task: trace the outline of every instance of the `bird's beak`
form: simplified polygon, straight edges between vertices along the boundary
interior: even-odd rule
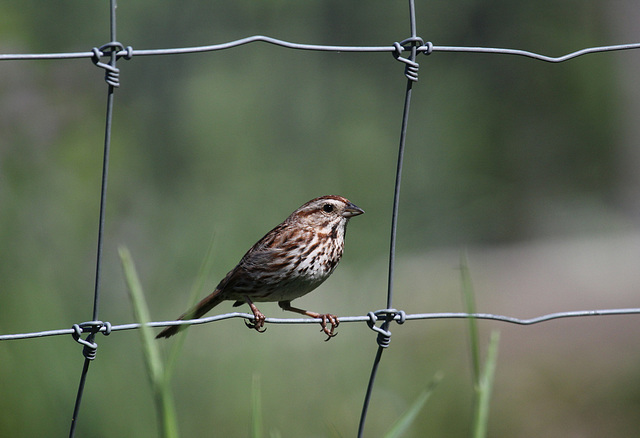
[[[354,204],[352,203],[348,203],[343,213],[342,214],[343,217],[348,218],[359,215],[365,213],[365,211]]]

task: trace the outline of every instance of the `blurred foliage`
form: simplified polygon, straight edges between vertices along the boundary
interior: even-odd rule
[[[155,319],[172,318],[184,310],[189,290],[212,233],[215,237],[213,285],[255,240],[307,199],[324,194],[343,194],[368,212],[352,222],[343,265],[317,296],[304,298],[304,305],[362,314],[384,303],[385,263],[404,84],[403,67],[387,54],[307,53],[259,43],[215,53],[121,59],[121,88],[117,89],[108,197],[101,317],[115,324],[130,321],[131,312],[115,249],[122,243],[131,248]],[[619,133],[619,107],[613,55],[591,55],[558,65],[506,56],[436,53],[420,57],[420,80],[414,89],[401,199],[398,241],[398,257],[464,244],[493,244],[624,227],[629,223],[614,195],[619,184],[614,161]],[[0,106],[0,334],[71,326],[88,318],[92,297],[106,90],[102,72],[88,60],[0,62]],[[272,327],[263,337],[247,332],[236,322],[193,330],[177,373],[175,395],[182,436],[244,436],[249,430],[251,375],[261,374],[265,428],[281,431],[283,436],[328,436],[333,429],[348,437],[355,430],[374,346],[367,327],[344,327],[338,339],[324,345],[315,330]],[[387,45],[409,36],[406,3],[325,1],[154,2],[141,0],[118,2],[118,40],[137,49],[191,46],[224,42],[258,33],[296,42],[351,45]],[[435,44],[511,47],[558,55],[585,47],[611,43],[604,1],[464,1],[418,3],[418,34]],[[396,339],[382,371],[368,431],[387,430],[436,370],[447,370],[437,398],[429,402],[433,410],[414,429],[415,436],[467,436],[470,428],[472,390],[468,382],[451,376],[466,372],[463,332],[457,323],[441,323],[437,333],[406,325]],[[80,347],[65,338],[0,343],[0,436],[61,436],[67,431],[81,365]],[[92,366],[79,425],[79,436],[157,436],[137,333],[120,333],[99,339],[98,358]],[[108,41],[108,2],[22,0],[0,4],[0,52],[7,53],[87,51]],[[501,417],[492,436],[525,436],[512,413]],[[623,429],[630,420],[623,412],[639,402],[627,383],[616,397],[630,401],[614,415]],[[411,280],[398,275],[397,288],[407,288]],[[409,296],[404,304],[423,303],[422,296]]]

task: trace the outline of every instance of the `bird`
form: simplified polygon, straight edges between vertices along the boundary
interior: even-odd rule
[[[234,301],[233,307],[248,304],[254,316],[253,321],[244,323],[250,328],[260,332],[264,332],[265,315],[256,307],[255,302],[276,302],[283,309],[321,320],[321,331],[327,335],[327,341],[336,335],[335,329],[340,323],[336,315],[323,314],[293,307],[291,301],[313,291],[333,273],[343,254],[346,227],[352,217],[362,215],[365,211],[342,196],[329,195],[315,198],[305,203],[259,240],[247,251],[236,266],[220,281],[215,290],[178,318],[177,320],[198,319],[222,302],[228,300]],[[162,330],[155,338],[169,338],[184,329],[185,325],[171,325]]]

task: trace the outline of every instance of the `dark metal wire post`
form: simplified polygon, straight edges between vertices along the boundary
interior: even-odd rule
[[[393,287],[397,223],[402,172],[403,160],[405,147],[409,113],[413,83],[416,79],[408,77],[407,81],[400,138],[398,154],[392,215],[389,260],[387,297],[387,309],[392,309]],[[371,372],[366,392],[358,428],[358,438],[362,438],[368,409],[379,364],[384,350],[388,344],[383,345],[378,341],[378,347]],[[411,36],[413,40],[411,47],[410,61],[414,63],[417,53],[417,48],[415,42],[417,36],[414,0],[409,0]],[[382,331],[388,331],[388,327],[392,319],[386,318],[381,327]]]
[[[104,145],[101,187],[100,205],[98,231],[95,278],[94,289],[94,297],[92,317],[92,321],[98,321],[102,258],[105,215],[106,199],[108,176],[110,144],[111,140],[111,131],[113,108],[114,85],[109,82],[108,87]],[[70,438],[74,438],[78,416],[90,363],[93,358],[89,358],[85,353],[85,358],[73,411],[69,435]],[[116,0],[110,0],[110,41],[116,41]],[[117,51],[112,49],[109,65],[115,69],[117,57]],[[89,343],[93,344],[96,333],[95,331],[91,331],[86,340]]]

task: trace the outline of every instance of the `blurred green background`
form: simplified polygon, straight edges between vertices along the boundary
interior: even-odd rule
[[[189,292],[213,235],[214,265],[207,286],[211,289],[255,241],[306,200],[325,194],[342,194],[368,212],[352,221],[342,266],[318,291],[296,302],[302,307],[345,315],[362,315],[385,306],[387,253],[395,167],[405,82],[402,65],[389,54],[309,53],[259,43],[221,52],[120,60],[122,86],[116,91],[105,239],[105,257],[100,318],[115,325],[133,321],[117,253],[119,244],[131,249],[155,320],[171,319],[185,310]],[[466,248],[479,311],[525,317],[565,310],[638,306],[640,284],[639,167],[640,51],[588,55],[559,65],[510,56],[444,53],[420,56],[420,81],[414,86],[399,216],[395,306],[410,313],[461,311],[459,252]],[[91,316],[106,92],[103,72],[86,59],[58,61],[2,61],[0,71],[0,334],[67,328]],[[354,436],[376,345],[374,334],[363,324],[342,324],[339,336],[326,344],[315,326],[272,326],[261,336],[234,320],[192,328],[173,382],[182,436],[247,436],[249,429],[252,375],[261,376],[266,432],[309,437]],[[562,320],[528,328],[481,321],[481,336],[498,327],[502,334],[489,430],[490,437],[636,436],[640,426],[640,364],[638,316]],[[409,36],[406,2],[317,1],[155,2],[140,0],[118,2],[118,41],[138,49],[207,45],[261,33],[293,42],[344,45],[390,45]],[[518,48],[556,56],[586,47],[640,41],[640,11],[630,1],[493,1],[417,2],[418,35],[435,44]],[[383,358],[364,435],[380,436],[440,370],[445,375],[409,436],[469,437],[473,394],[465,321],[417,321],[393,328],[393,342]],[[66,436],[82,364],[81,348],[69,336],[0,343],[0,437]],[[107,437],[159,435],[137,331],[98,337],[98,357],[91,367],[76,436]],[[0,3],[0,53],[87,51],[108,41],[108,2],[22,0]],[[267,316],[283,316],[276,304],[262,305]]]

